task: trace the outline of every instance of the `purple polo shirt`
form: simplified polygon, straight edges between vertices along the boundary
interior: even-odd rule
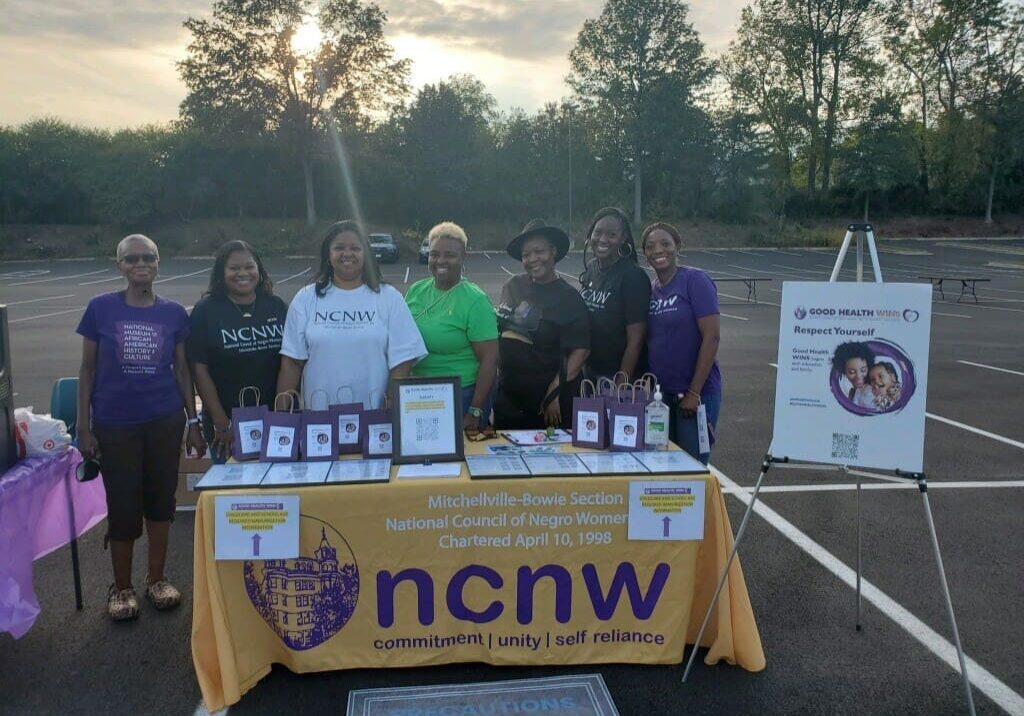
[[[131,307],[124,302],[125,291],[99,295],[90,300],[76,332],[97,343],[96,376],[91,400],[92,418],[98,423],[112,425],[131,425],[144,423],[167,416],[183,409],[184,403],[173,372],[175,346],[187,339],[189,332],[188,314],[180,304],[158,297],[151,307]]]
[[[702,339],[698,326],[698,319],[719,313],[716,285],[704,271],[689,267],[680,267],[668,285],[662,286],[657,279],[653,280],[647,331],[648,362],[651,370],[657,377],[665,393],[681,394],[690,388]],[[717,358],[700,392],[703,396],[720,395],[723,388]]]

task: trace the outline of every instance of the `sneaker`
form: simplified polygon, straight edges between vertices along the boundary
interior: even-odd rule
[[[120,590],[117,590],[114,584],[109,586],[107,601],[107,609],[109,617],[115,621],[122,621],[134,619],[138,617],[139,609],[135,591],[132,587]]]
[[[146,591],[146,596],[157,610],[166,610],[171,609],[179,605],[181,601],[181,595],[179,591],[165,579],[162,579],[148,584]]]

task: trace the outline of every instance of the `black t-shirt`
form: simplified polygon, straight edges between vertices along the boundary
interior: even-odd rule
[[[596,260],[589,265],[583,277],[580,291],[590,315],[591,351],[588,360],[588,366],[593,373],[610,376],[620,369],[622,357],[626,348],[626,325],[646,322],[651,292],[651,283],[645,272],[632,260],[621,259],[606,270],[602,270]]]
[[[503,287],[497,312],[499,332],[511,331],[526,338],[529,342],[502,336],[499,342],[499,364],[502,382],[505,386],[547,384],[559,370],[563,358],[573,349],[590,347],[589,321],[585,304],[579,294],[562,279],[543,284],[536,284],[524,273],[509,279]]]
[[[220,402],[229,417],[233,408],[238,406],[240,390],[251,385],[260,391],[260,403],[265,405],[273,402],[280,363],[280,352],[287,309],[285,302],[279,297],[260,293],[257,297],[251,318],[244,317],[242,307],[231,302],[227,297],[205,296],[193,308],[190,319],[191,333],[185,345],[189,362],[205,364],[216,387]],[[246,396],[246,403],[252,406],[255,396],[250,393]]]

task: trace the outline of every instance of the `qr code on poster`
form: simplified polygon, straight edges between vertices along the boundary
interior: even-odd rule
[[[832,446],[831,457],[837,459],[857,459],[859,455],[859,435],[852,434],[832,433]]]
[[[439,439],[440,435],[440,419],[436,417],[430,418],[417,418],[416,423],[416,441],[435,441]]]

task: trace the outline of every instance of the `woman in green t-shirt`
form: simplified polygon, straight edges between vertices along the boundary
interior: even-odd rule
[[[494,309],[486,293],[475,284],[462,277],[463,264],[466,256],[467,236],[461,227],[450,221],[434,226],[428,234],[428,270],[432,277],[420,280],[410,287],[405,298],[428,350],[428,356],[414,366],[411,375],[424,377],[457,376],[461,379],[464,428],[477,429],[489,423],[498,356],[498,333]]]

